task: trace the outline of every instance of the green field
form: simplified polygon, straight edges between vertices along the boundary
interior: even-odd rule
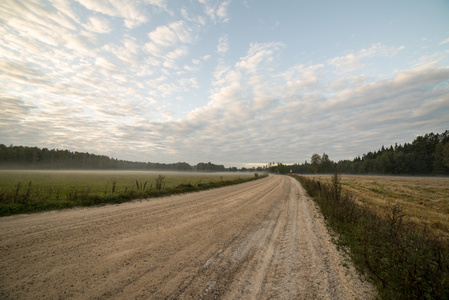
[[[210,173],[176,172],[128,171],[44,171],[3,170],[0,173],[0,215],[6,215],[25,212],[29,212],[78,206],[85,206],[106,203],[119,203],[133,199],[154,197],[200,190],[233,184],[256,178],[253,173]]]

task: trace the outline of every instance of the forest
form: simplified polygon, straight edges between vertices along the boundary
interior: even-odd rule
[[[430,133],[423,136],[419,136],[411,143],[406,143],[403,145],[395,145],[388,148],[383,147],[375,152],[370,152],[351,161],[346,160],[338,162],[338,166],[341,172],[355,174],[406,174],[415,175],[419,174],[428,175],[449,175],[449,131],[447,130],[441,134],[436,134]]]
[[[25,146],[17,146],[0,144],[0,169],[46,169],[50,170],[61,169],[86,170],[149,170],[172,171],[189,171],[212,172],[235,171],[263,171],[262,167],[254,169],[243,168],[239,169],[235,167],[226,168],[222,165],[201,162],[193,166],[185,162],[169,163],[139,162],[135,162],[111,158],[107,156],[81,152],[72,152],[68,150],[51,149]]]
[[[298,163],[291,165],[285,165],[281,163],[270,163],[266,166],[254,168],[239,168],[233,167],[227,168],[222,165],[201,162],[193,166],[185,162],[170,163],[136,162],[121,160],[102,155],[64,150],[22,146],[7,146],[0,143],[0,169],[69,169],[86,170],[90,169],[119,170],[145,170],[217,172],[226,171],[252,171],[263,172],[267,170],[274,173],[319,174],[331,174],[338,167],[339,172],[345,174],[374,174],[397,175],[449,175],[449,129],[440,134],[429,133],[422,136],[418,136],[413,142],[402,145],[395,144],[388,147],[382,146],[379,150],[358,156],[352,160],[344,160],[333,162],[325,152],[321,155],[313,154],[310,162]]]
[[[395,144],[388,147],[382,146],[379,150],[359,156],[352,160],[343,160],[336,162],[332,161],[327,154],[320,155],[316,154],[312,155],[311,161],[300,164],[287,165],[279,164],[269,164],[269,170],[273,172],[305,174],[312,173],[324,174],[333,173],[337,166],[340,173],[347,174],[374,174],[397,175],[449,175],[449,130],[439,134],[430,133],[422,136],[418,136],[413,142],[402,145]]]

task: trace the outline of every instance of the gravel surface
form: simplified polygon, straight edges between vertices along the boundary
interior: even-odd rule
[[[195,193],[92,208],[82,208],[0,218],[0,299],[269,299],[372,299],[375,295],[375,289],[360,277],[348,261],[336,248],[319,212],[298,182],[288,176],[271,176],[252,182]]]

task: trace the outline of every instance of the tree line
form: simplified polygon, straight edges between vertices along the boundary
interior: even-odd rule
[[[406,143],[403,145],[394,144],[387,148],[383,146],[379,150],[358,156],[352,160],[343,160],[336,162],[332,161],[326,153],[322,155],[317,154],[313,154],[310,161],[300,164],[287,165],[270,163],[268,168],[270,172],[283,173],[310,174],[310,173],[323,174],[333,173],[337,167],[339,172],[347,174],[376,174],[399,175],[449,175],[449,130],[439,134],[430,133],[422,136],[418,136],[412,143]]]
[[[341,173],[352,174],[380,174],[403,175],[449,175],[449,129],[440,134],[429,133],[418,137],[411,143],[400,145],[396,144],[389,147],[382,146],[379,150],[359,156],[352,160],[344,160],[333,162],[325,152],[321,155],[313,154],[310,161],[288,165],[274,162],[262,167],[242,168],[231,167],[227,168],[222,165],[201,162],[196,165],[191,165],[185,162],[170,163],[134,162],[89,153],[64,150],[22,146],[6,146],[0,143],[0,169],[70,169],[129,170],[193,171],[217,172],[226,171],[241,171],[308,174],[312,173],[325,174],[333,173],[337,167]]]
[[[224,165],[219,165],[209,162],[207,163],[201,162],[193,166],[185,162],[169,163],[137,162],[116,159],[104,155],[100,155],[82,152],[72,152],[68,150],[51,149],[25,146],[17,146],[0,144],[0,169],[53,169],[96,170],[150,170],[173,171],[194,171],[211,172],[234,171],[264,171],[262,167],[249,169],[232,167],[226,169]]]

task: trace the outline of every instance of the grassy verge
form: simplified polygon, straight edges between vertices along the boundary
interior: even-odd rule
[[[444,235],[449,238],[449,177],[421,177],[399,176],[382,176],[360,175],[343,175],[341,181],[342,191],[351,193],[358,202],[363,205],[375,208],[387,209],[392,203],[400,205],[406,215],[421,227],[425,226],[430,230],[434,231],[438,235]],[[306,178],[313,178],[323,182],[330,183],[331,176],[326,175],[307,175]]]
[[[380,298],[385,299],[449,299],[449,244],[447,240],[420,226],[416,226],[404,213],[400,205],[394,204],[378,209],[360,204],[350,193],[342,193],[341,176],[335,173],[330,181],[326,182],[305,177],[293,175],[302,185],[320,207],[321,211],[329,225],[339,236],[337,245],[349,251],[350,255],[356,266],[361,272],[367,274],[378,288]]]
[[[54,179],[43,179],[45,183],[41,182],[34,184],[31,180],[27,182],[20,181],[13,185],[0,187],[0,216],[4,216],[22,213],[29,213],[82,206],[89,206],[105,204],[114,204],[126,202],[131,200],[158,197],[193,192],[242,183],[267,176],[255,173],[254,176],[226,175],[200,175],[196,174],[158,175],[148,179],[139,178],[130,182],[129,178],[131,174],[119,180],[120,176],[112,177],[105,183],[99,179],[97,175],[83,173],[79,174],[68,173],[66,178],[60,174]]]

